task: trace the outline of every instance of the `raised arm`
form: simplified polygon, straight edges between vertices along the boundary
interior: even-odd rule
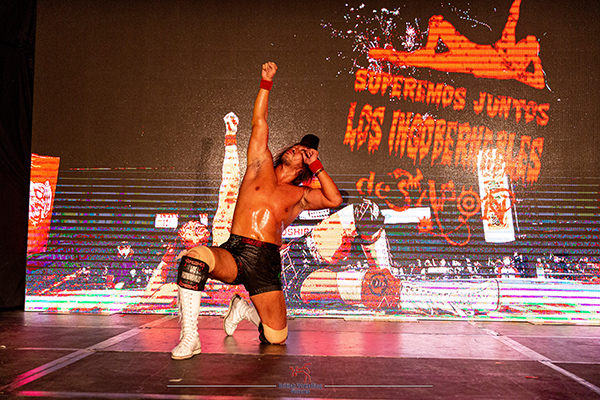
[[[303,152],[303,159],[317,178],[321,186],[321,189],[308,189],[304,195],[302,208],[304,209],[313,210],[327,208],[334,208],[339,206],[342,202],[342,198],[337,186],[333,180],[325,170],[322,164],[318,158],[318,151],[311,149]]]
[[[265,157],[272,158],[268,148],[268,126],[267,121],[269,92],[272,84],[273,78],[277,70],[276,63],[269,62],[262,65],[261,83],[259,92],[255,101],[252,119],[252,131],[248,148],[248,166],[257,162],[261,162]]]

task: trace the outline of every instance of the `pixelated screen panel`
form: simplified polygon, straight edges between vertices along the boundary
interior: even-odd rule
[[[276,13],[267,15],[247,4],[182,1],[170,2],[120,2],[116,4],[48,1],[38,4],[33,150],[38,160],[55,160],[38,176],[33,161],[26,306],[28,310],[107,313],[119,312],[176,313],[177,255],[196,245],[217,245],[227,240],[240,180],[245,173],[252,112],[263,62],[274,60],[279,67],[269,101],[270,150],[275,153],[310,132],[321,137],[319,156],[344,197],[337,209],[304,210],[283,233],[281,280],[290,314],[314,316],[363,316],[508,319],[596,320],[600,309],[598,235],[599,160],[595,157],[598,92],[597,4],[574,7],[558,2],[542,4],[547,13],[539,16],[540,1],[503,1],[493,5],[405,1],[392,6],[379,2],[320,2],[309,8],[296,4],[277,4]],[[221,314],[235,292],[248,297],[244,288],[210,280],[203,293],[202,313]],[[319,180],[305,183],[318,190]]]

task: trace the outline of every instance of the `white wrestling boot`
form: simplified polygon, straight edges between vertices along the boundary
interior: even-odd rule
[[[228,311],[224,319],[224,329],[227,335],[232,336],[238,325],[242,320],[248,320],[258,327],[261,320],[255,308],[240,296],[236,294],[231,298]]]
[[[199,310],[201,299],[201,292],[178,287],[178,300],[180,321],[181,325],[180,342],[172,351],[172,359],[179,360],[187,359],[197,354],[201,353],[201,344],[198,332],[198,322]]]

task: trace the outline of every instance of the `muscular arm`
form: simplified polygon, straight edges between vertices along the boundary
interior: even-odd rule
[[[271,156],[268,147],[268,126],[267,122],[269,90],[261,88],[255,101],[252,119],[252,131],[248,148],[248,165],[256,165],[262,163],[266,158],[270,160]],[[272,81],[278,67],[274,63],[270,62],[262,65],[262,80]]]
[[[311,189],[305,194],[306,204],[305,209],[313,209],[334,208],[339,206],[342,202],[342,198],[337,186],[326,171],[323,171],[317,175],[322,189]]]
[[[322,188],[318,189],[309,189],[306,191],[302,201],[302,209],[313,209],[334,208],[340,205],[342,201],[341,195],[335,183],[328,173],[324,170],[316,174]],[[303,154],[304,162],[309,165],[317,159],[318,155],[318,151],[314,150],[310,150]]]

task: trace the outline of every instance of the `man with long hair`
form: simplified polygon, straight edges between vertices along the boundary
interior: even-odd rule
[[[338,207],[342,201],[339,190],[318,159],[318,137],[306,134],[301,141],[289,147],[274,160],[268,146],[269,130],[267,120],[269,95],[277,69],[275,63],[269,62],[262,65],[262,77],[259,92],[255,101],[252,119],[252,130],[247,153],[247,169],[241,184],[232,222],[230,239],[218,247],[200,246],[192,248],[182,257],[178,273],[178,300],[182,326],[179,344],[172,351],[172,359],[186,359],[201,352],[201,345],[197,327],[201,293],[208,277],[230,284],[243,284],[249,292],[252,306],[236,294],[232,299],[224,322],[225,333],[232,335],[239,322],[244,319],[251,321],[258,327],[261,342],[271,344],[284,344],[287,338],[287,315],[281,280],[281,264],[279,248],[282,244],[282,233],[302,211]],[[315,175],[321,186],[317,189],[300,185]]]

